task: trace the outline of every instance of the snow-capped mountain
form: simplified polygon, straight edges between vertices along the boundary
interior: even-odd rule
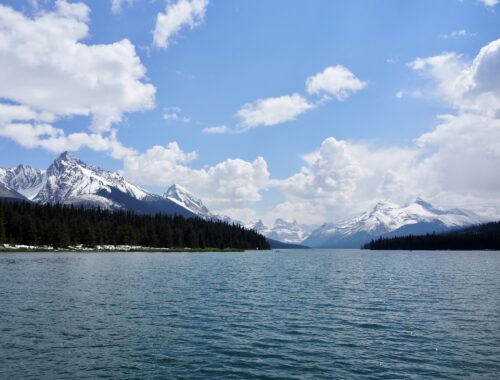
[[[185,188],[177,184],[173,184],[167,191],[164,195],[164,198],[168,199],[183,207],[187,209],[198,216],[204,219],[212,219],[214,216],[203,203],[201,200],[196,197]]]
[[[311,231],[311,227],[298,224],[296,221],[288,222],[282,219],[278,218],[272,227],[265,226],[261,219],[254,224],[247,225],[246,227],[254,230],[271,239],[277,240],[281,242],[295,244],[299,244],[304,241]]]
[[[176,203],[157,195],[146,191],[126,181],[119,173],[108,171],[88,165],[66,151],[58,157],[49,167],[46,171],[35,169],[22,165],[12,169],[0,169],[0,182],[36,203],[56,203],[82,205],[94,207],[98,206],[107,209],[122,209],[151,214],[160,212],[170,214],[176,214],[188,217],[195,216],[192,212]]]
[[[5,169],[0,168],[0,182],[12,189],[14,189],[28,199],[33,199],[40,191],[46,183],[46,177],[45,170],[36,169],[26,165],[18,165],[17,167]]]
[[[381,236],[396,236],[434,232],[443,232],[451,229],[484,222],[482,218],[472,212],[460,209],[444,210],[435,208],[429,203],[421,199],[401,207],[388,202],[379,202],[372,210],[357,217],[332,224],[325,224],[313,231],[302,244],[315,247],[357,248],[372,239]]]
[[[163,196],[165,198],[188,210],[197,216],[203,219],[208,220],[221,221],[230,224],[241,224],[241,222],[234,220],[227,216],[212,213],[204,204],[201,200],[184,187],[174,183]]]
[[[102,192],[111,193],[112,189],[116,189],[136,199],[140,200],[148,196],[147,192],[125,181],[123,177],[117,173],[107,171],[88,165],[66,151],[54,161],[49,167],[46,172],[46,179],[45,184],[40,190],[33,200],[39,203],[80,203],[85,202],[96,203],[102,206],[112,206],[109,199]]]

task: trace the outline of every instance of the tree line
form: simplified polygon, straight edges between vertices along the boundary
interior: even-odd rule
[[[86,247],[94,247],[98,245],[131,245],[155,248],[230,249],[270,249],[266,238],[252,230],[220,221],[206,221],[199,218],[185,218],[181,216],[160,214],[154,215],[139,214],[128,211],[112,211],[95,208],[88,208],[63,205],[40,205],[27,202],[0,201],[0,244],[18,244],[38,246],[51,246],[55,248],[63,248],[75,245],[82,245]]]
[[[423,235],[412,235],[400,237],[384,238],[373,240],[365,245],[363,249],[380,250],[500,250],[500,222],[491,222],[450,232],[437,234],[435,233]]]

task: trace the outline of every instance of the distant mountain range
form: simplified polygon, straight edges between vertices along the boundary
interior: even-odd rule
[[[315,227],[298,224],[296,221],[288,222],[283,219],[277,218],[273,226],[270,227],[265,225],[261,219],[255,223],[245,225],[246,228],[252,229],[262,234],[268,238],[290,244],[301,244],[309,235],[314,228]]]
[[[446,232],[457,228],[480,223],[486,221],[474,213],[463,209],[442,210],[434,207],[429,203],[420,198],[402,207],[388,202],[380,202],[371,210],[357,217],[336,223],[327,223],[312,232],[302,243],[307,246],[319,248],[358,248],[375,238],[384,237],[402,236],[412,234],[422,234],[434,232]]]
[[[31,201],[40,204],[69,204],[103,208],[113,210],[123,209],[141,213],[152,214],[160,213],[181,215],[187,217],[199,217],[206,220],[219,220],[234,224],[244,224],[226,216],[214,214],[204,205],[202,201],[180,185],[174,183],[162,196],[147,191],[126,181],[119,173],[108,171],[88,165],[71,154],[64,152],[45,170],[36,169],[26,165],[20,165],[14,168],[0,169],[0,197]],[[484,222],[486,221],[472,212],[460,209],[440,210],[420,198],[411,203],[401,206],[386,202],[379,202],[374,209],[354,218],[335,223],[327,223],[313,230],[311,226],[303,225],[278,218],[272,227],[265,226],[262,220],[244,226],[263,234],[275,247],[296,247],[301,245],[316,248],[357,248],[375,238],[382,237],[402,236],[410,234],[424,234],[430,232],[445,232],[457,228]]]

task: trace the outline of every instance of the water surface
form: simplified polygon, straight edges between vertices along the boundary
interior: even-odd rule
[[[76,253],[0,254],[0,378],[132,378],[247,379],[413,378],[496,378],[500,372],[500,252],[376,252],[349,250],[309,250],[300,251],[225,253]]]

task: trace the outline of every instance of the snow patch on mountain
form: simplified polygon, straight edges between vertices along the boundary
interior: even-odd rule
[[[45,185],[46,181],[46,175],[45,170],[36,169],[26,165],[19,165],[14,168],[0,168],[0,182],[21,194],[28,199],[33,199]]]
[[[484,222],[484,220],[475,213],[461,209],[443,210],[434,207],[428,202],[420,198],[402,207],[392,203],[386,202],[380,202],[370,211],[364,213],[359,216],[336,223],[327,223],[312,232],[310,236],[303,243],[318,247],[321,243],[333,238],[342,239],[348,238],[356,235],[377,237],[397,230],[405,226],[421,224],[438,224],[450,229]]]

